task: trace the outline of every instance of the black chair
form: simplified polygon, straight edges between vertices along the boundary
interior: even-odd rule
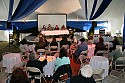
[[[65,81],[69,78],[72,77],[72,71],[70,65],[71,64],[65,64],[67,65],[63,65],[59,67],[56,71],[53,76],[54,81],[56,81],[57,82],[58,80],[58,83]],[[65,75],[66,75],[67,73],[68,77],[62,80],[60,78]]]

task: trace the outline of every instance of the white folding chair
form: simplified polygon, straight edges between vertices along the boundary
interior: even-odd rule
[[[50,46],[50,52],[51,54],[59,52],[58,51],[58,46]]]
[[[104,73],[104,69],[97,69],[93,71],[93,77],[97,83],[99,81],[103,82],[103,79],[102,74]]]
[[[28,73],[28,78],[34,77],[35,79],[39,79],[40,81],[40,83],[41,83],[41,78],[43,78],[46,83],[47,83],[46,79],[45,79],[44,75],[38,68],[34,67],[26,67],[27,75]],[[40,74],[38,75],[30,75],[30,71],[31,72],[37,73],[36,72]]]
[[[122,82],[120,83],[124,83],[125,75],[125,68],[120,71],[114,70],[111,71],[108,77],[109,80],[107,80],[111,83],[114,83],[116,81],[121,81],[118,83]]]
[[[38,49],[37,52],[38,53],[46,54],[46,50],[44,49]]]
[[[121,69],[125,68],[125,57],[120,57],[116,59],[115,64],[115,70],[121,70],[120,66],[121,67],[123,68]],[[118,67],[119,67],[119,68],[118,69]]]

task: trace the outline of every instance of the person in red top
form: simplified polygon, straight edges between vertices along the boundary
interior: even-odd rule
[[[54,30],[59,30],[59,28],[57,24]]]

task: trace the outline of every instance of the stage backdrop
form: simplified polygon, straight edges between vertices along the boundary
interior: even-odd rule
[[[46,25],[47,28],[49,23],[50,24],[51,24],[52,27],[55,27],[57,24],[59,27],[59,28],[63,25],[67,26],[66,25],[66,20],[67,22],[66,18],[67,20],[67,15],[65,14],[38,14],[38,30],[42,30],[40,29],[44,26],[42,25]]]

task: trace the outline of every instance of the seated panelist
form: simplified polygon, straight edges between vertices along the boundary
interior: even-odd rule
[[[53,30],[52,26],[51,25],[50,23],[47,28],[47,30]]]
[[[66,30],[66,29],[65,25],[62,25],[61,30]]]
[[[59,28],[57,24],[54,30],[59,30]]]

